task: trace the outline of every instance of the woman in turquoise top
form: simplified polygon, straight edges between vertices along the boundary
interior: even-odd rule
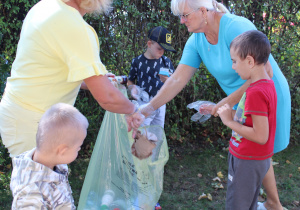
[[[172,0],[172,12],[180,16],[181,24],[185,24],[189,32],[193,33],[186,43],[181,60],[174,74],[167,81],[159,92],[146,107],[140,111],[147,117],[151,111],[155,110],[175,97],[184,87],[195,73],[202,61],[205,64],[210,73],[216,78],[221,87],[228,96],[222,100],[211,110],[211,114],[215,115],[218,108],[226,103],[234,107],[238,102],[250,83],[250,81],[242,80],[232,68],[232,64],[229,47],[232,40],[240,34],[246,31],[256,29],[256,27],[250,21],[245,18],[230,14],[224,6],[214,0]],[[274,152],[278,152],[286,148],[289,142],[291,109],[291,101],[288,83],[277,64],[272,55],[271,55],[266,67],[275,84],[278,99],[277,108],[277,125],[275,141]],[[258,209],[282,209],[277,190],[272,163],[270,168],[264,179],[263,184],[267,193],[267,202],[263,204],[259,203]],[[139,126],[138,120],[141,116],[136,115],[136,117],[132,124],[135,128]]]

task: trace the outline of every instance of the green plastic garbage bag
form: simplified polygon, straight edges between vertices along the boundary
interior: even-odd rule
[[[154,133],[157,137],[156,147],[154,148],[150,157],[144,160],[140,160],[131,154],[131,146],[134,141],[132,134],[127,132],[127,126],[124,115],[112,113],[107,111],[105,114],[89,164],[80,197],[78,208],[79,210],[84,209],[92,210],[97,209],[144,210],[153,210],[155,205],[158,201],[163,188],[163,180],[164,166],[168,160],[169,156],[167,143],[164,131],[160,126],[151,126],[139,129],[142,133],[149,132]]]

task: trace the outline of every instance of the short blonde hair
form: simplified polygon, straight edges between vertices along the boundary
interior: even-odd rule
[[[39,123],[36,138],[36,145],[37,149],[48,147],[50,149],[62,143],[68,144],[74,144],[74,142],[66,142],[69,136],[71,136],[79,132],[86,131],[89,125],[88,121],[84,115],[79,112],[76,108],[68,104],[59,103],[50,107],[43,115]],[[73,130],[75,132],[69,132]]]
[[[111,11],[112,10],[112,6],[111,6],[113,1],[111,0],[82,0],[80,4],[80,8],[84,9],[88,13],[94,13],[98,14],[107,13]],[[68,2],[70,0],[61,0],[64,2]]]
[[[185,4],[189,5],[187,6],[193,9],[197,9],[201,7],[204,7],[209,10],[225,13],[229,13],[229,11],[223,4],[219,3],[215,0],[172,0],[171,5],[171,9],[174,15],[179,15],[183,14]]]

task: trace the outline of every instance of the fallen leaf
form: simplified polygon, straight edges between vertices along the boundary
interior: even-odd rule
[[[211,194],[207,194],[207,199],[211,201],[212,201],[212,197]]]
[[[261,187],[260,190],[259,194],[262,195],[263,195],[264,191]]]
[[[280,163],[272,161],[272,163],[273,167],[274,165],[278,165]]]
[[[200,178],[202,178],[202,174],[199,173],[197,176]]]
[[[266,198],[267,195],[266,194],[263,189],[264,188],[260,188],[260,193],[259,194],[262,198]]]
[[[205,199],[206,198],[211,201],[212,201],[212,197],[211,194],[207,193],[209,194],[201,193],[203,194],[199,196],[198,200]]]
[[[220,183],[212,183],[211,185],[216,189],[224,189],[224,186]]]
[[[293,201],[293,203],[295,206],[299,206],[300,205],[300,201]]]
[[[217,176],[222,179],[223,177],[224,179],[224,176],[221,171],[217,173]]]
[[[222,180],[218,177],[216,177],[211,180],[216,181],[222,182],[220,181]]]
[[[292,163],[288,160],[286,160],[287,165],[288,164],[290,164]]]
[[[203,194],[199,196],[198,200],[200,200],[208,197],[207,196],[205,193],[201,193]]]
[[[225,159],[225,157],[221,155],[220,156],[219,154],[220,158]]]
[[[294,175],[291,174],[289,174],[289,178],[290,178]]]
[[[300,167],[298,167],[298,171],[300,172]]]

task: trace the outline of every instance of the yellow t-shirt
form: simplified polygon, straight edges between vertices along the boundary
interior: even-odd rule
[[[82,80],[95,75],[103,75],[107,73],[105,66],[101,62],[99,54],[100,49],[97,35],[93,28],[85,22],[79,12],[75,9],[67,5],[60,0],[42,0],[33,7],[28,13],[23,24],[15,60],[12,66],[11,75],[7,80],[5,92],[10,99],[27,109],[38,112],[44,112],[52,105],[59,102],[68,103],[74,105]]]

